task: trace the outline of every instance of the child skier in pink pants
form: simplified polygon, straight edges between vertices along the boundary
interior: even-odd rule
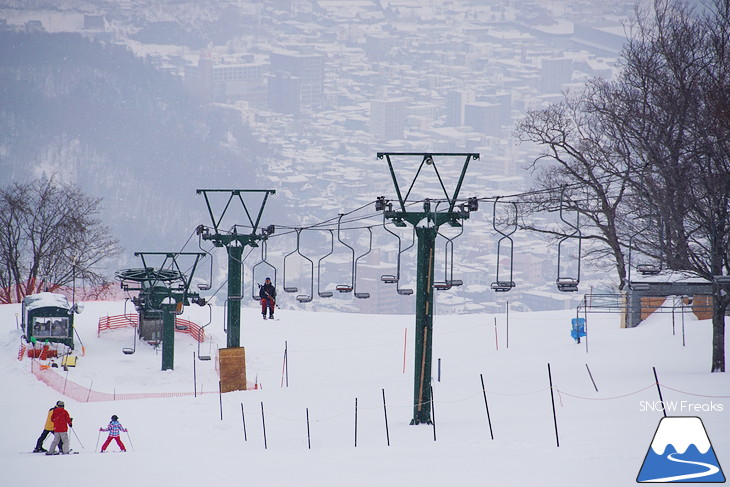
[[[128,430],[123,427],[118,421],[118,415],[112,415],[110,424],[105,428],[100,428],[99,431],[108,431],[109,435],[101,448],[101,452],[104,453],[106,449],[113,439],[116,441],[122,452],[126,452],[126,449],[120,438],[120,432],[127,432]]]

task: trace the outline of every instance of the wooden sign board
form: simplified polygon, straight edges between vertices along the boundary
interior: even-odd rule
[[[246,380],[245,349],[242,347],[229,348],[219,349],[219,365],[221,385],[221,392],[227,392],[245,390],[247,385]]]

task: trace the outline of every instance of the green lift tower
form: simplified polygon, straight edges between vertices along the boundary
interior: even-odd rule
[[[256,190],[234,189],[230,190],[216,189],[198,189],[196,193],[204,196],[207,207],[212,223],[212,229],[203,225],[198,225],[198,234],[202,236],[203,240],[209,240],[217,247],[226,247],[228,255],[227,323],[227,348],[240,347],[240,330],[241,300],[243,296],[242,283],[242,269],[243,251],[246,246],[258,247],[258,242],[265,240],[274,232],[273,224],[257,233],[263,211],[269,196],[275,194],[275,190]],[[246,233],[238,233],[239,225],[233,225],[229,230],[225,231],[220,227],[232,203],[239,201],[249,224],[241,227],[246,229]],[[263,196],[258,212],[254,218],[248,208],[242,195],[252,195],[257,194]],[[217,219],[214,215],[210,200],[215,193],[223,193],[228,197]]]
[[[162,370],[174,369],[174,343],[175,317],[181,313],[184,307],[192,302],[204,306],[206,301],[196,293],[189,291],[190,284],[200,259],[206,255],[205,253],[191,252],[135,252],[135,257],[141,257],[143,267],[121,270],[116,273],[116,277],[120,280],[122,289],[126,291],[140,291],[133,300],[139,317],[138,333],[142,339],[162,341]],[[179,263],[180,258],[193,260],[189,275],[182,272]],[[148,266],[147,261],[149,257],[163,259],[159,267]]]
[[[377,157],[387,161],[397,197],[397,207],[383,197],[379,197],[376,203],[376,211],[384,211],[384,217],[393,221],[396,226],[406,226],[406,222],[414,226],[417,238],[417,269],[416,316],[413,418],[411,424],[431,424],[431,384],[433,309],[433,289],[447,289],[462,283],[451,280],[440,282],[434,282],[434,248],[440,225],[447,224],[454,227],[462,227],[462,221],[469,217],[470,212],[478,209],[478,198],[469,198],[467,202],[457,206],[457,200],[470,160],[479,158],[479,153],[416,153],[378,152]],[[407,208],[412,191],[419,177],[429,172],[431,168],[435,174],[435,178],[442,193],[436,198],[426,198],[423,202],[422,208],[416,211]],[[453,193],[449,194],[445,186],[444,175],[438,171],[437,161],[457,157],[465,159]],[[393,159],[416,158],[417,170],[405,194],[396,175]],[[439,210],[440,203],[446,203],[447,208]]]

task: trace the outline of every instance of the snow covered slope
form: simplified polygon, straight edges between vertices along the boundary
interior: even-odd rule
[[[51,369],[70,384],[119,397],[132,393],[193,393],[195,372],[198,396],[92,402],[70,399],[39,381],[30,372],[30,359],[17,360],[21,334],[15,324],[20,305],[0,306],[0,459],[0,485],[18,487],[50,483],[83,486],[162,485],[180,487],[207,485],[287,486],[458,485],[612,486],[633,485],[662,415],[652,369],[656,367],[665,401],[674,403],[672,415],[701,416],[721,466],[730,464],[730,376],[710,373],[711,323],[685,316],[685,347],[678,315],[673,335],[671,314],[652,316],[636,329],[620,330],[618,315],[588,315],[588,346],[576,344],[569,336],[572,312],[510,313],[508,349],[505,315],[490,315],[436,316],[434,321],[433,378],[435,426],[412,426],[414,317],[278,311],[279,321],[263,321],[255,309],[242,309],[242,345],[246,347],[248,380],[260,384],[260,389],[218,395],[214,360],[193,362],[198,344],[188,335],[176,334],[174,370],[161,372],[161,355],[143,341],[132,356],[121,352],[133,344],[132,328],[96,332],[99,316],[122,314],[123,302],[89,302],[76,322],[86,355],[77,342],[78,364],[67,372]],[[70,443],[82,454],[66,457],[29,454],[42,430],[47,409],[62,398],[75,421]],[[124,436],[129,454],[94,454],[105,437],[97,431],[114,413],[130,433]],[[213,341],[202,343],[200,353],[206,355],[225,344],[221,307],[214,307],[212,324],[205,329]],[[182,317],[203,325],[209,320],[208,308],[188,307]],[[548,362],[551,367],[559,442],[557,447],[548,379]],[[484,379],[493,435],[492,441],[480,376]],[[355,403],[357,399],[357,447],[355,443]],[[288,371],[283,367],[286,346]]]

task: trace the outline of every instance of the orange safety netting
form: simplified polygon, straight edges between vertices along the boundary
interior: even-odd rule
[[[138,314],[122,314],[124,315],[104,316],[99,318],[97,330],[97,337],[103,330],[115,329],[127,327],[138,327]],[[190,321],[175,317],[175,330],[182,333],[186,333],[201,343],[205,340],[205,332],[200,326]]]
[[[159,398],[165,398],[193,396],[195,392],[127,393],[106,393],[95,391],[91,389],[93,382],[89,387],[85,387],[78,384],[63,377],[47,366],[38,364],[34,361],[31,365],[31,373],[39,380],[63,395],[79,402],[92,402],[125,400]],[[199,391],[197,394],[217,393],[219,391]]]

